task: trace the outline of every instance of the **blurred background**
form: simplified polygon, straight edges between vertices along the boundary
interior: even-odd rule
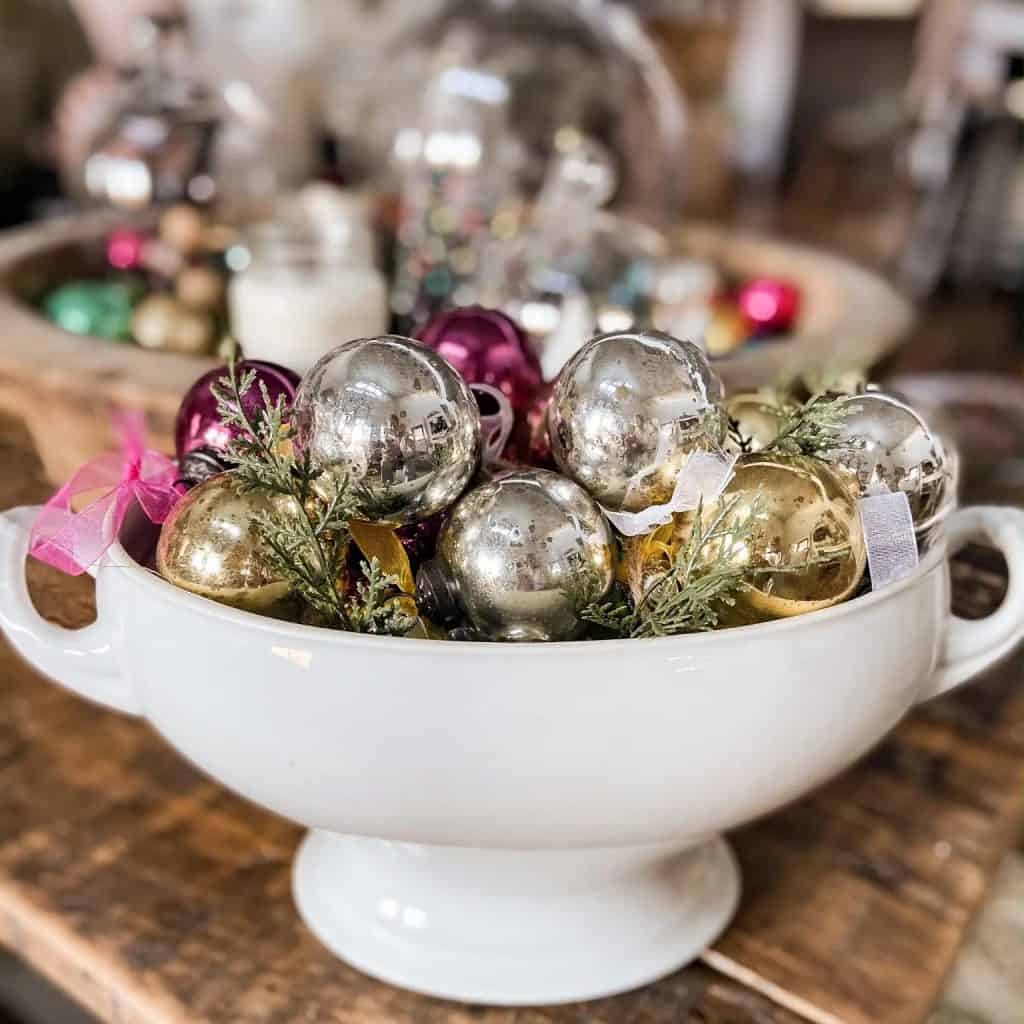
[[[990,0],[417,0],[0,0],[0,447],[32,445],[54,484],[109,445],[112,408],[141,408],[157,445],[172,451],[173,416],[185,388],[233,346],[301,372],[337,342],[390,329],[413,333],[440,309],[473,303],[502,308],[526,329],[548,381],[592,331],[651,325],[704,343],[731,391],[880,378],[920,407],[959,451],[966,499],[1022,503],[1024,485],[1024,3]],[[80,1019],[11,961],[2,961],[0,997],[15,1021]]]
[[[177,397],[233,337],[247,354],[303,369],[340,339],[392,329],[412,334],[439,308],[477,303],[506,309],[529,331],[548,378],[590,332],[640,323],[703,339],[732,390],[864,371],[880,362],[916,403],[957,422],[977,474],[1013,492],[1023,413],[1019,408],[1024,268],[1024,9],[1000,0],[558,0],[127,0],[0,0],[0,225],[0,310],[3,329],[0,405],[26,421],[51,478],[59,480],[108,441],[109,404],[139,404],[161,442]],[[44,418],[25,390],[39,385],[42,351],[53,401]],[[42,332],[41,322],[83,339],[75,349]]]

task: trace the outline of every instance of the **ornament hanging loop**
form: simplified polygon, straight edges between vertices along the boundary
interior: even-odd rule
[[[485,469],[489,469],[499,460],[507,444],[514,425],[514,414],[511,404],[502,391],[490,385],[474,382],[469,386],[476,399],[480,415],[482,450],[482,456]]]

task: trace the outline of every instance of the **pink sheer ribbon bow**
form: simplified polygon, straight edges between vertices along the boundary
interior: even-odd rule
[[[70,575],[80,575],[95,565],[117,538],[129,509],[136,501],[151,522],[158,524],[166,519],[181,493],[176,486],[177,468],[172,459],[145,447],[145,424],[141,412],[118,413],[116,424],[121,436],[122,452],[102,455],[81,467],[39,511],[31,530],[30,553],[36,558]],[[73,509],[73,499],[85,495],[95,495],[79,512]]]

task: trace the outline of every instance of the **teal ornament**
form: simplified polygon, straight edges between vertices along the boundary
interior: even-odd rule
[[[95,336],[114,341],[131,341],[131,323],[133,307],[141,291],[141,284],[131,280],[110,281],[73,281],[59,287],[44,297],[43,308],[48,318],[66,331],[77,334]]]

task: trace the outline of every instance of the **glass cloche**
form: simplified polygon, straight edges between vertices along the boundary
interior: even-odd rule
[[[398,318],[415,327],[440,307],[483,300],[519,310],[539,288],[548,296],[578,288],[578,254],[589,246],[603,207],[661,227],[670,222],[682,199],[681,169],[686,110],[675,80],[633,11],[613,0],[449,0],[420,17],[394,11],[402,25],[360,52],[346,53],[334,69],[327,114],[352,166],[362,167],[374,187],[397,195],[393,308]],[[534,280],[542,264],[544,281]]]

